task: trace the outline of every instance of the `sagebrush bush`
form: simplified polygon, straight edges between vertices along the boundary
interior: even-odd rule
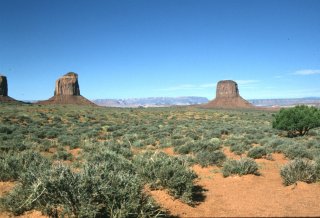
[[[139,155],[134,158],[134,163],[136,167],[138,173],[143,179],[145,181],[150,184],[151,188],[166,188],[173,196],[182,200],[187,203],[192,204],[192,192],[194,184],[193,183],[197,176],[192,170],[188,169],[188,163],[176,157],[172,157],[162,152],[157,153],[150,152],[146,152]]]
[[[296,158],[304,158],[313,159],[313,155],[312,154],[304,145],[300,144],[295,144],[288,146],[284,149],[283,154],[284,152],[285,156],[292,160]]]
[[[247,157],[253,158],[254,159],[258,159],[263,157],[267,155],[267,149],[265,147],[261,146],[256,146],[258,147],[254,147],[249,150],[247,154]]]
[[[300,158],[292,161],[282,167],[280,173],[281,176],[285,185],[290,185],[295,183],[298,181],[300,181],[308,183],[312,183],[316,181],[317,179],[317,170],[317,166],[315,162],[310,160],[304,159],[300,159]]]
[[[143,184],[136,174],[131,169],[122,167],[113,167],[118,163],[122,166],[122,158],[115,163],[107,160],[103,162],[91,164],[84,164],[82,172],[73,172],[69,167],[59,164],[35,173],[31,171],[27,171],[22,177],[21,184],[17,187],[2,200],[2,203],[7,210],[17,215],[21,214],[25,211],[33,209],[40,210],[50,217],[62,217],[66,215],[69,217],[136,217],[155,216],[160,212],[159,207],[147,196],[143,193]]]
[[[40,155],[39,153],[27,150],[20,153],[17,153],[13,151],[6,152],[0,153],[0,181],[11,181],[18,180],[22,173],[23,173],[29,170],[33,170],[33,171],[37,172],[43,168],[44,168],[48,167],[51,163],[48,159]]]
[[[58,150],[52,157],[53,159],[64,160],[70,160],[70,162],[73,158],[73,155],[70,153],[64,150]]]
[[[207,166],[212,165],[222,166],[223,162],[226,160],[226,156],[222,151],[218,150],[216,151],[201,151],[196,154],[196,159],[197,163],[198,163],[203,167]]]
[[[248,144],[244,143],[238,143],[234,145],[233,144],[230,148],[230,151],[238,155],[240,155],[244,153],[249,150],[252,146]]]
[[[258,165],[257,164],[253,159],[249,158],[243,158],[239,160],[235,160],[229,159],[223,164],[222,172],[224,177],[227,177],[233,174],[243,175],[250,174],[259,175],[258,169]]]

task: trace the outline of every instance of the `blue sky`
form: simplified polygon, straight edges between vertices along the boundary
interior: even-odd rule
[[[263,98],[284,98],[314,96],[320,97],[320,1],[314,0],[175,0],[0,0],[0,73],[7,76],[9,84],[9,95],[19,100],[36,99],[46,99],[53,96],[55,80],[71,70],[79,74],[81,94],[89,99],[104,98],[121,98],[166,96],[170,97],[181,96],[202,96],[211,99],[215,98],[215,87],[218,80],[231,79],[237,81],[240,89],[240,94],[246,99]]]

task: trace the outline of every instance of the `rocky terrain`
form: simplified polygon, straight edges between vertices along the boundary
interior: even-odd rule
[[[223,80],[218,82],[216,92],[216,98],[208,103],[201,106],[201,107],[206,108],[254,108],[255,106],[251,104],[240,96],[238,87],[237,83],[231,80]]]
[[[54,96],[49,99],[45,101],[40,101],[36,104],[66,104],[85,105],[95,105],[95,104],[87,99],[80,95],[80,90],[78,80],[78,76],[76,73],[70,72],[60,78],[56,81],[55,87]]]
[[[176,106],[191,105],[207,103],[208,99],[204,97],[196,97],[190,96],[192,97],[160,97],[140,98],[118,99],[97,99],[93,100],[93,102],[100,106],[113,107],[161,107]]]

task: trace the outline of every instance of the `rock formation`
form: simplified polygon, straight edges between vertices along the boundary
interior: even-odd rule
[[[254,106],[240,96],[238,87],[237,83],[231,80],[224,80],[218,82],[216,90],[216,98],[203,106],[205,108],[254,108]]]
[[[8,91],[7,78],[4,76],[0,75],[0,96],[8,96]]]
[[[67,104],[86,105],[96,105],[90,101],[82,96],[80,94],[80,90],[78,80],[78,76],[76,73],[70,72],[60,78],[56,81],[54,95],[53,97],[45,101],[41,101],[37,103],[40,104]]]
[[[19,101],[17,101],[14,99],[8,96],[8,86],[7,77],[2,75],[0,75],[0,102],[5,103],[19,103]],[[20,103],[22,103],[21,101]]]
[[[65,75],[57,80],[56,83],[54,95],[67,95],[80,96],[80,90],[78,82],[78,76],[76,73],[70,72]]]

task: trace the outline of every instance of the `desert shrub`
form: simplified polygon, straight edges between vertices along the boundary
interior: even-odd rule
[[[181,154],[189,154],[192,150],[192,148],[194,144],[192,143],[187,143],[187,144],[175,147],[174,148],[174,152]]]
[[[182,138],[184,139],[178,139],[172,140],[172,145],[174,146],[178,146],[183,145],[189,140],[186,138]]]
[[[78,136],[72,135],[62,135],[58,137],[58,142],[63,146],[70,146],[72,148],[76,148],[80,146],[80,140]]]
[[[254,147],[249,150],[247,154],[247,158],[248,157],[255,159],[261,158],[267,155],[267,149],[265,147],[261,146],[256,146],[258,147]]]
[[[252,146],[250,144],[242,143],[238,142],[240,143],[235,144],[230,147],[230,151],[238,155],[240,155],[244,153],[249,150]]]
[[[258,165],[257,164],[253,159],[249,158],[243,158],[239,160],[235,160],[229,159],[223,164],[222,172],[224,177],[227,177],[233,174],[243,175],[250,174],[259,175],[258,169]]]
[[[192,202],[192,198],[193,182],[197,177],[195,173],[186,167],[185,162],[175,157],[171,157],[162,152],[158,153],[146,152],[139,155],[134,158],[134,163],[136,167],[138,173],[143,179],[145,181],[150,184],[151,188],[166,188],[174,197],[182,199],[185,202],[191,204]]]
[[[26,151],[19,153],[17,153],[13,151],[8,151],[10,152],[6,152],[0,153],[0,180],[3,181],[10,181],[19,179],[22,173],[26,172],[28,170],[38,171],[42,167],[46,167],[50,165],[50,161],[39,154],[40,153],[30,151]]]
[[[317,179],[320,179],[320,154],[316,159],[315,157],[316,167],[316,173]]]
[[[273,128],[274,128],[287,131],[289,137],[302,136],[306,134],[308,134],[309,130],[319,127],[320,127],[320,112],[317,108],[304,105],[300,105],[293,108],[281,109],[278,114],[275,115],[275,118],[273,122]]]
[[[136,140],[131,144],[135,147],[141,147],[145,146],[144,141],[142,140]]]
[[[292,160],[296,158],[304,158],[313,159],[313,155],[312,154],[305,146],[298,144],[294,144],[287,147],[283,151],[283,152],[287,158],[292,159]]]
[[[54,159],[63,160],[71,160],[73,159],[73,155],[72,154],[67,152],[66,150],[62,149],[63,150],[58,150],[53,156]]]
[[[315,182],[317,178],[317,167],[314,161],[309,160],[305,159],[300,159],[300,158],[292,161],[282,167],[280,173],[281,176],[285,185],[290,185],[297,182],[297,181],[301,181],[309,183]]]
[[[174,150],[176,152],[180,154],[188,154],[192,152],[195,154],[199,153],[200,152],[213,152],[220,149],[221,147],[221,143],[219,139],[215,138],[208,140],[201,140],[189,142],[183,145],[175,147]]]
[[[206,151],[211,152],[215,151],[221,148],[221,144],[219,139],[215,138],[208,140],[203,140],[194,142],[192,149],[195,152]]]
[[[46,135],[46,138],[51,139],[57,138],[60,132],[56,129],[52,129],[48,131],[47,131],[45,135]]]
[[[0,133],[8,134],[12,134],[13,132],[13,128],[9,126],[5,125],[0,125]]]
[[[130,144],[126,143],[109,142],[105,142],[104,145],[107,149],[123,156],[128,159],[129,157],[130,159],[133,155]]]
[[[196,154],[196,159],[197,163],[198,163],[203,167],[211,165],[223,166],[222,165],[226,158],[226,156],[222,151],[218,150],[214,151],[201,151]]]
[[[69,217],[138,217],[155,215],[159,212],[159,208],[154,204],[150,198],[143,193],[143,187],[138,177],[125,169],[114,171],[109,164],[101,163],[97,164],[86,164],[82,172],[73,172],[69,167],[59,164],[40,172],[36,174],[30,171],[26,172],[20,185],[16,188],[3,199],[2,203],[7,210],[13,212],[16,216],[27,210],[35,209],[40,210],[51,217],[62,217],[66,215]]]

